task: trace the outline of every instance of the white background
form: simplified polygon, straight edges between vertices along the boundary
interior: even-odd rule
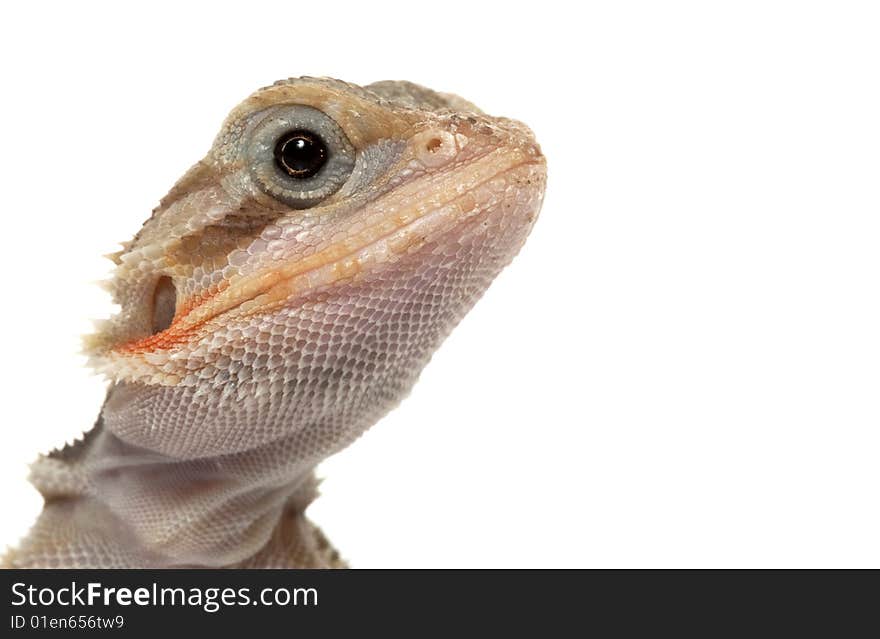
[[[112,308],[94,282],[110,272],[102,255],[133,234],[171,184],[206,151],[226,113],[253,90],[282,77],[327,74],[358,83],[403,78],[462,95],[491,113],[519,118],[533,127],[549,161],[549,185],[542,216],[524,250],[437,354],[409,399],[349,449],[322,465],[323,494],[309,512],[355,567],[532,567],[880,566],[880,303],[877,296],[880,268],[880,21],[871,4],[798,2],[396,3],[248,2],[181,4],[6,3],[0,15],[0,173],[2,177],[2,414],[0,545],[15,542],[37,514],[41,500],[25,479],[27,461],[91,426],[102,400],[104,383],[85,369],[78,338]]]

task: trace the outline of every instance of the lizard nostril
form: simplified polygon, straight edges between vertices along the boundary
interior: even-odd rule
[[[171,325],[176,311],[176,289],[170,277],[166,276],[161,276],[157,282],[153,293],[152,316],[152,333],[155,334],[165,330]]]
[[[413,141],[415,148],[415,155],[422,164],[429,167],[438,167],[450,162],[457,156],[459,149],[455,138],[450,132],[433,130],[435,131],[425,131],[417,135]]]
[[[442,141],[439,137],[434,137],[427,141],[425,146],[426,150],[430,153],[434,153],[438,151],[442,145]]]

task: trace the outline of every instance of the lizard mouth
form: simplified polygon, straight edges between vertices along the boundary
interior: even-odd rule
[[[222,287],[179,309],[168,327],[148,337],[117,346],[114,350],[120,354],[134,354],[168,350],[188,342],[208,329],[208,325],[222,315],[227,318],[267,312],[285,305],[304,294],[350,280],[394,262],[469,219],[494,208],[504,199],[502,187],[507,188],[509,176],[526,166],[543,171],[543,156],[514,147],[502,147],[445,174],[421,177],[404,184],[367,205],[365,218],[377,221],[311,255],[286,261],[233,278]],[[531,216],[522,223],[531,225],[535,216]],[[532,190],[541,191],[537,183]]]

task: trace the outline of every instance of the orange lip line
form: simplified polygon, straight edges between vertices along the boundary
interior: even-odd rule
[[[170,326],[164,331],[117,346],[113,350],[119,353],[132,354],[140,354],[155,350],[164,349],[183,343],[197,331],[208,319],[198,321],[188,326],[181,326],[184,320],[193,309],[213,298],[229,286],[228,281],[222,281],[211,289],[190,302],[172,322]]]

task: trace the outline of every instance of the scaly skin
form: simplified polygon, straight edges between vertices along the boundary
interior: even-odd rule
[[[6,557],[6,565],[18,567],[333,567],[345,564],[303,512],[315,494],[314,466],[350,443],[406,396],[429,357],[523,244],[539,211],[545,184],[545,161],[528,128],[515,121],[487,116],[464,100],[407,83],[383,82],[361,88],[334,80],[305,78],[283,81],[254,93],[231,113],[209,153],[175,185],[137,235],[113,258],[117,266],[109,288],[120,309],[86,344],[94,366],[112,381],[96,425],[81,441],[37,460],[31,479],[46,499],[44,510],[23,543]],[[304,177],[295,161],[279,164],[281,138],[303,129],[325,142],[324,162],[313,177]]]

